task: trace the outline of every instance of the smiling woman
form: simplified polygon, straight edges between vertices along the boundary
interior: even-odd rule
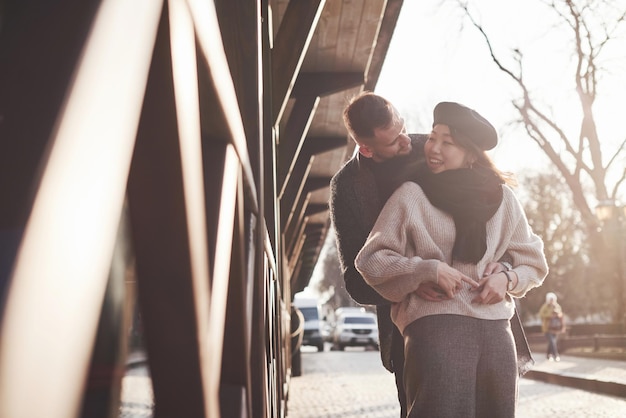
[[[434,415],[478,417],[482,416],[515,417],[518,372],[528,367],[526,360],[520,362],[512,330],[515,314],[515,298],[520,298],[543,282],[547,272],[542,240],[532,231],[520,204],[508,184],[512,180],[497,169],[484,151],[497,145],[497,135],[493,126],[476,111],[454,102],[441,102],[434,108],[434,129],[424,147],[427,169],[420,163],[415,170],[413,181],[406,182],[395,191],[384,206],[365,243],[355,259],[355,266],[369,285],[391,302],[391,318],[403,336],[405,359],[403,371],[409,417]],[[442,292],[442,297],[432,300],[422,297],[416,290],[425,283],[435,283]],[[494,270],[488,266],[506,255],[512,259],[511,270]],[[483,387],[490,387],[489,395],[483,393]],[[432,364],[444,365],[433,368]]]

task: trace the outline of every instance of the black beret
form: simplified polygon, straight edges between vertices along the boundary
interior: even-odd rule
[[[433,127],[437,124],[442,124],[446,125],[469,138],[475,145],[484,150],[489,150],[495,147],[498,139],[497,132],[493,126],[483,117],[474,110],[455,102],[441,102],[435,106]]]

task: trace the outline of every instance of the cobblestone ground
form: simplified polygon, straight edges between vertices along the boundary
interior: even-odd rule
[[[347,348],[345,352],[336,351],[316,352],[302,352],[302,376],[291,378],[290,395],[288,402],[288,418],[377,418],[398,417],[400,411],[396,394],[394,377],[383,368],[378,351],[353,351]]]
[[[314,348],[304,347],[302,355],[302,376],[291,378],[287,418],[398,418],[399,410],[393,376],[381,367],[379,352],[348,348],[345,352],[334,351],[316,352]],[[626,399],[602,395],[571,388],[548,384],[528,379],[521,379],[517,418],[611,418],[626,417]],[[122,401],[119,418],[152,418],[153,410],[151,381],[147,368],[142,366],[130,370],[123,380]],[[584,374],[595,377],[618,374],[619,370],[614,370],[614,366],[624,364],[609,362],[593,369],[584,370]],[[568,359],[563,359],[561,363],[537,364],[536,369],[557,368],[568,368]]]
[[[394,418],[399,416],[393,376],[384,370],[380,362],[379,353],[374,351],[364,351],[328,352],[320,353],[309,351],[306,346],[302,355],[302,376],[292,378],[288,408],[288,418]],[[601,395],[570,388],[543,383],[523,378],[520,383],[520,394],[517,417],[522,418],[553,418],[626,417],[626,399]]]

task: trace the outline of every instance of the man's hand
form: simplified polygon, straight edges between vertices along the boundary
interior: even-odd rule
[[[477,288],[478,284],[473,279],[450,266],[444,262],[439,262],[437,270],[437,283],[449,298],[452,298],[462,289],[463,283],[469,284],[471,288]]]
[[[426,281],[421,283],[416,291],[417,295],[421,298],[428,301],[436,302],[444,300],[451,299],[446,295],[445,291],[434,282],[430,281]]]

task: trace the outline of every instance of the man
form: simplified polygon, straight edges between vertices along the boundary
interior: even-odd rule
[[[407,134],[404,121],[390,102],[380,96],[370,92],[364,92],[352,99],[344,111],[343,117],[346,128],[358,147],[358,153],[343,166],[331,180],[331,195],[330,200],[331,218],[336,232],[338,253],[347,292],[359,304],[376,305],[377,311],[381,360],[385,368],[394,374],[401,408],[401,417],[406,417],[406,397],[403,384],[404,346],[403,338],[390,319],[390,303],[366,283],[354,266],[355,257],[365,242],[383,206],[394,190],[413,175],[415,166],[424,160],[424,144],[429,135],[417,134]],[[419,286],[417,293],[421,298],[434,301],[442,300],[449,297],[432,281]],[[502,270],[502,266],[497,263],[490,263],[486,273]]]

